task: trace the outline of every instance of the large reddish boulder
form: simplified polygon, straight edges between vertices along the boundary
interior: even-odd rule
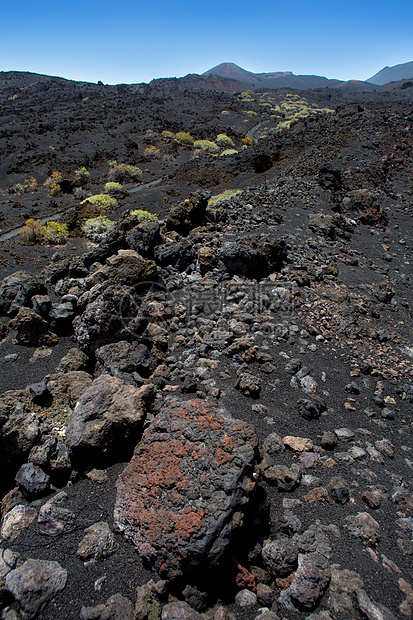
[[[254,485],[252,478],[257,441],[252,427],[239,420],[233,419],[225,409],[219,409],[201,400],[191,400],[184,402],[174,402],[164,407],[144,433],[131,461],[119,478],[115,511],[115,522],[120,531],[134,543],[140,556],[148,561],[161,576],[171,579],[193,569],[210,567],[218,561],[230,542],[234,514],[240,511]]]

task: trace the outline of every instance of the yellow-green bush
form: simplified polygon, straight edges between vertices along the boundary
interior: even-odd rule
[[[150,219],[151,220],[157,220],[158,216],[147,211],[137,209],[139,210],[134,210],[130,212],[130,215],[134,216],[138,218],[138,220]]]
[[[218,145],[214,142],[207,140],[195,140],[193,144],[194,147],[210,153],[216,153],[220,150],[219,149]]]
[[[107,194],[99,194],[91,196],[82,201],[81,204],[88,202],[103,209],[105,211],[112,209],[116,207],[117,203],[116,199],[112,197]]]
[[[114,222],[110,220],[105,216],[97,216],[99,217],[87,219],[83,225],[82,225],[81,229],[85,236],[93,242],[98,243],[102,240],[113,227],[114,226]]]
[[[9,193],[25,193],[35,191],[37,188],[37,181],[34,177],[30,177],[30,178],[25,180],[24,183],[17,183],[16,185],[9,189]]]
[[[29,218],[25,225],[19,232],[20,234],[26,242],[31,244],[38,243],[44,243],[53,245],[66,243],[68,236],[68,230],[66,225],[53,221],[49,221],[44,227],[40,221]]]
[[[181,143],[190,145],[194,144],[194,139],[189,132],[178,132],[175,134],[175,138]]]
[[[118,194],[122,193],[123,188],[121,183],[114,182],[107,182],[105,185],[105,192],[113,194]]]
[[[230,115],[230,112],[227,110],[222,110],[221,113],[221,115],[226,116]]]
[[[150,145],[150,146],[144,149],[144,153],[145,157],[150,158],[156,158],[160,157],[160,149],[155,147],[154,145]]]
[[[85,181],[89,179],[90,177],[90,173],[87,169],[86,167],[82,166],[76,170],[75,171],[75,176],[80,180]]]
[[[54,221],[49,221],[44,228],[43,237],[44,235],[44,242],[51,245],[60,245],[66,243],[68,236],[68,230],[66,224],[60,224]]]
[[[110,167],[109,176],[109,181],[121,182],[127,180],[135,180],[139,179],[142,174],[142,170],[136,166],[124,164],[119,164],[115,161],[108,162]]]
[[[225,156],[237,154],[239,152],[235,149],[227,149],[220,153],[220,156]]]
[[[252,138],[248,137],[244,137],[243,139],[242,137],[242,143],[247,146],[250,146],[253,142]]]
[[[233,141],[230,137],[225,134],[218,134],[217,139],[216,137],[216,142],[218,145],[223,147],[228,146],[234,146],[234,142]]]
[[[212,207],[213,206],[222,202],[227,201],[243,192],[241,191],[243,190],[228,189],[230,190],[226,190],[221,193],[217,195],[211,196],[211,197],[208,202],[208,206]]]
[[[59,171],[54,171],[48,178],[43,185],[48,188],[51,196],[55,196],[61,194],[61,188],[60,183],[62,180],[62,175]]]

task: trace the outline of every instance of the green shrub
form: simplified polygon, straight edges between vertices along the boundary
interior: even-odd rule
[[[242,193],[242,190],[238,190],[230,189],[224,191],[220,194],[212,196],[209,200],[208,202],[208,206],[215,206],[215,205],[225,201],[229,201],[233,197]]]
[[[49,221],[44,227],[40,221],[29,218],[25,225],[19,232],[27,243],[33,244],[36,243],[44,243],[54,245],[67,243],[68,235],[68,230],[66,225],[53,221]]]
[[[172,132],[168,130],[164,130],[163,132],[162,130],[162,137],[165,138],[175,138],[175,134]]]
[[[150,219],[151,220],[157,220],[158,216],[147,211],[143,210],[134,210],[130,212],[130,215],[134,216],[138,218],[138,220]]]
[[[252,110],[249,110],[244,113],[250,116],[255,117],[257,116],[257,112],[256,112]]]
[[[226,149],[219,155],[221,156],[225,156],[237,154],[239,152],[235,149]]]
[[[225,146],[234,146],[234,142],[233,141],[230,137],[225,134],[218,134],[217,138],[216,139],[216,143],[220,146],[224,147]]]
[[[221,115],[226,116],[230,115],[230,112],[227,110],[222,110],[221,113]]]
[[[105,185],[105,192],[107,192],[113,194],[121,194],[123,189],[121,184],[116,182],[107,182]]]
[[[104,238],[114,225],[114,222],[110,220],[105,216],[97,216],[99,217],[87,219],[81,228],[81,229],[85,236],[93,242],[98,243]]]
[[[19,233],[27,243],[33,244],[34,243],[41,243],[43,239],[44,231],[44,226],[37,220],[31,218],[26,221],[25,225],[19,232]]]
[[[110,181],[121,182],[127,180],[135,180],[139,179],[142,174],[142,170],[136,166],[124,164],[119,164],[115,161],[108,162],[110,167],[109,178]]]
[[[57,245],[66,244],[68,237],[68,230],[66,224],[60,224],[54,221],[49,221],[44,228],[43,237],[44,235],[44,242],[51,245]]]
[[[199,148],[204,151],[206,151],[212,153],[216,153],[220,150],[217,144],[211,141],[207,140],[195,140],[193,144],[194,147]]]
[[[90,177],[90,173],[87,169],[87,168],[83,166],[76,170],[75,171],[75,176],[80,180],[85,181],[89,179]]]
[[[176,132],[175,137],[179,142],[190,145],[194,144],[194,139],[189,132]]]
[[[103,194],[99,194],[91,196],[82,201],[81,204],[88,202],[103,209],[105,211],[115,208],[117,205],[116,199],[106,194],[101,193]]]
[[[60,194],[61,192],[61,188],[60,183],[62,180],[62,175],[59,171],[54,171],[48,178],[43,185],[48,188],[51,196],[55,196]]]
[[[150,146],[144,149],[144,156],[149,159],[155,158],[159,158],[160,156],[160,149],[156,148],[154,145],[150,145]]]
[[[247,146],[250,146],[253,142],[252,138],[248,137],[244,137],[243,139],[242,137],[242,143]]]
[[[14,186],[10,188],[8,190],[10,194],[16,193],[20,194],[35,191],[37,188],[37,181],[34,177],[30,177],[30,178],[25,180],[24,183],[18,183]]]

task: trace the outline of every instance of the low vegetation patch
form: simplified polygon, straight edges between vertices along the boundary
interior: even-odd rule
[[[217,144],[214,142],[207,140],[198,140],[194,141],[193,146],[202,150],[202,151],[206,151],[210,153],[215,153],[219,152],[219,148]]]
[[[242,193],[242,190],[228,189],[230,190],[226,190],[221,193],[217,195],[211,196],[211,197],[208,202],[208,206],[211,207],[223,202],[231,200],[234,197]]]
[[[189,132],[178,132],[175,134],[175,138],[180,142],[184,144],[191,145],[195,144],[194,143],[194,139]]]
[[[82,225],[81,229],[85,237],[89,239],[95,243],[99,243],[108,233],[114,226],[114,222],[110,220],[105,216],[97,216],[99,217],[87,219],[83,225]]]
[[[75,171],[75,175],[78,180],[83,181],[87,181],[90,177],[90,173],[87,169],[86,167],[82,166],[76,170]]]
[[[120,182],[130,180],[137,180],[142,176],[142,171],[139,167],[131,165],[123,164],[119,164],[115,161],[110,161],[109,164],[110,169],[109,174],[109,180],[111,181]]]
[[[227,149],[220,153],[220,156],[225,156],[237,154],[239,152],[235,149]]]
[[[27,221],[24,227],[19,231],[25,242],[31,244],[35,244],[40,243],[52,245],[60,245],[66,243],[68,238],[68,230],[65,224],[60,224],[55,221],[50,221],[45,224],[47,225],[42,225],[40,221],[30,218]]]
[[[101,193],[103,194],[97,194],[89,197],[83,200],[81,204],[88,202],[92,204],[101,208],[105,211],[109,211],[117,206],[117,202],[115,198],[112,197],[107,194]]]
[[[122,184],[115,182],[107,182],[105,185],[105,192],[116,195],[122,193],[123,189]]]
[[[21,194],[35,191],[38,185],[37,180],[33,177],[29,177],[31,178],[27,179],[22,183],[18,183],[8,189],[10,194]]]
[[[216,142],[219,146],[226,147],[234,146],[234,142],[233,141],[230,137],[225,134],[218,134],[217,139],[216,137]]]
[[[147,211],[143,210],[134,210],[130,212],[131,215],[137,217],[139,221],[140,220],[148,219],[151,220],[157,220],[158,216]]]
[[[49,189],[50,196],[55,196],[61,194],[61,188],[60,183],[62,180],[62,175],[59,171],[54,171],[46,180],[43,185]]]

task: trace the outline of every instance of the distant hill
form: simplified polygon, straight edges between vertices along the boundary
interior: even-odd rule
[[[408,79],[413,79],[413,61],[400,64],[391,67],[387,66],[381,70],[373,76],[365,81],[377,85],[382,85],[386,84],[390,82],[396,82]]]
[[[234,63],[227,62],[216,66],[204,73],[203,76],[209,76],[213,75],[243,83],[248,88],[294,88],[303,90],[309,88],[335,87],[343,83],[339,80],[331,80],[321,76],[309,75],[296,75],[289,71],[283,71],[267,73],[255,73],[247,71]]]

